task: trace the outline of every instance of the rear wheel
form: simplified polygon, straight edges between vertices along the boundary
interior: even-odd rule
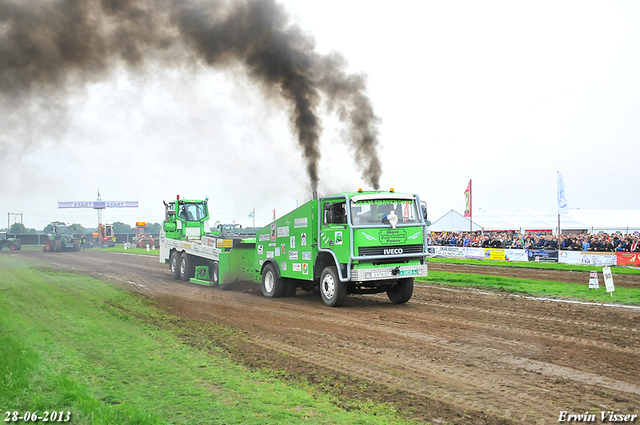
[[[336,266],[328,266],[323,271],[320,280],[320,290],[323,301],[327,306],[334,307],[342,306],[347,296],[347,287],[345,283],[340,281],[337,271]]]
[[[180,274],[180,278],[184,281],[188,281],[195,276],[195,265],[193,259],[190,255],[185,252],[180,257],[180,268],[179,266]]]
[[[180,254],[178,251],[174,251],[171,255],[169,260],[169,264],[172,277],[177,280],[178,279],[180,279],[180,273],[179,266],[180,258]]]
[[[403,279],[399,279],[398,282],[387,290],[387,294],[389,298],[393,303],[398,304],[402,304],[407,302],[411,299],[413,291],[414,283],[414,278],[405,278]]]
[[[262,273],[262,277],[261,286],[262,292],[265,297],[274,298],[278,298],[283,296],[285,291],[285,284],[284,280],[280,277],[278,277],[275,268],[272,263],[268,263],[264,268]]]
[[[220,263],[216,262],[211,266],[210,271],[211,275],[210,276],[211,281],[212,279],[213,285],[211,285],[216,287],[219,286],[219,264]]]

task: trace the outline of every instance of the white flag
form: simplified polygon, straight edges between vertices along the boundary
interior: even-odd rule
[[[557,197],[558,201],[558,214],[565,215],[569,213],[569,209],[568,204],[566,197],[564,183],[562,175],[559,171],[557,174],[557,179],[558,193]]]

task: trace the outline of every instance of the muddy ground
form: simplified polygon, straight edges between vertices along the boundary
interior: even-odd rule
[[[78,253],[47,253],[25,250],[7,255],[24,255],[56,268],[89,275],[149,297],[179,318],[169,324],[185,342],[208,350],[221,346],[231,357],[251,367],[272,369],[286,379],[309,382],[316,388],[339,396],[345,409],[354,408],[352,400],[365,399],[392,404],[403,416],[425,422],[463,424],[556,424],[562,411],[574,414],[597,412],[595,423],[600,423],[600,410],[640,416],[640,308],[562,302],[525,297],[496,292],[417,284],[411,301],[405,305],[393,305],[385,295],[349,296],[344,307],[331,309],[323,304],[318,293],[299,291],[294,298],[264,299],[257,284],[239,283],[223,290],[172,280],[167,267],[154,257],[89,250]],[[431,263],[432,270],[525,277],[536,279],[588,283],[588,274],[493,267],[473,267]],[[640,287],[640,278],[624,278],[624,285]],[[218,325],[237,329],[229,338]],[[616,285],[623,283],[619,275],[614,276]]]

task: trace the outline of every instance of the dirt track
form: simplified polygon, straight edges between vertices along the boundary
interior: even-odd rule
[[[185,342],[205,347],[210,344],[224,347],[229,353],[250,366],[271,367],[296,379],[300,378],[347,399],[371,398],[376,401],[392,403],[406,416],[435,423],[484,424],[512,423],[547,424],[558,422],[560,411],[581,415],[587,410],[596,413],[596,423],[600,423],[600,411],[640,415],[640,309],[560,302],[521,297],[500,293],[417,284],[411,302],[401,306],[390,303],[385,295],[350,296],[343,308],[327,308],[318,295],[298,290],[296,298],[268,299],[261,296],[258,285],[244,283],[222,290],[171,280],[167,266],[159,263],[156,257],[89,251],[77,253],[46,253],[24,250],[10,255],[25,255],[55,267],[96,277],[152,298],[183,320]],[[194,324],[212,322],[239,329],[244,338],[231,342],[219,340],[215,332]],[[433,264],[432,270],[469,271],[442,264]],[[531,278],[537,278],[534,270],[520,271]],[[509,277],[513,271],[490,268]],[[640,284],[636,277],[627,282],[631,287]]]

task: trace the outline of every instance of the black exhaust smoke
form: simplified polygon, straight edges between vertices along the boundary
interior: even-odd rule
[[[34,109],[34,95],[46,103],[35,107],[50,110],[63,106],[65,96],[88,83],[98,81],[124,64],[129,69],[144,73],[146,65],[181,66],[203,62],[214,68],[223,69],[242,64],[251,78],[261,86],[267,99],[284,98],[291,107],[291,126],[297,136],[305,161],[312,191],[316,191],[318,182],[319,140],[322,126],[316,112],[322,98],[327,101],[330,110],[335,112],[347,129],[347,140],[354,152],[354,163],[361,171],[365,182],[378,190],[381,167],[377,152],[379,119],[374,114],[370,100],[366,95],[366,79],[364,75],[345,73],[345,59],[336,54],[321,55],[316,52],[314,40],[299,28],[290,24],[283,7],[273,0],[206,1],[186,0],[69,0],[38,2],[4,0],[0,5],[0,107],[10,115],[5,115],[3,126],[17,123],[16,106]],[[13,138],[0,133],[0,150],[12,148]],[[29,131],[25,129],[21,142],[29,143]]]

